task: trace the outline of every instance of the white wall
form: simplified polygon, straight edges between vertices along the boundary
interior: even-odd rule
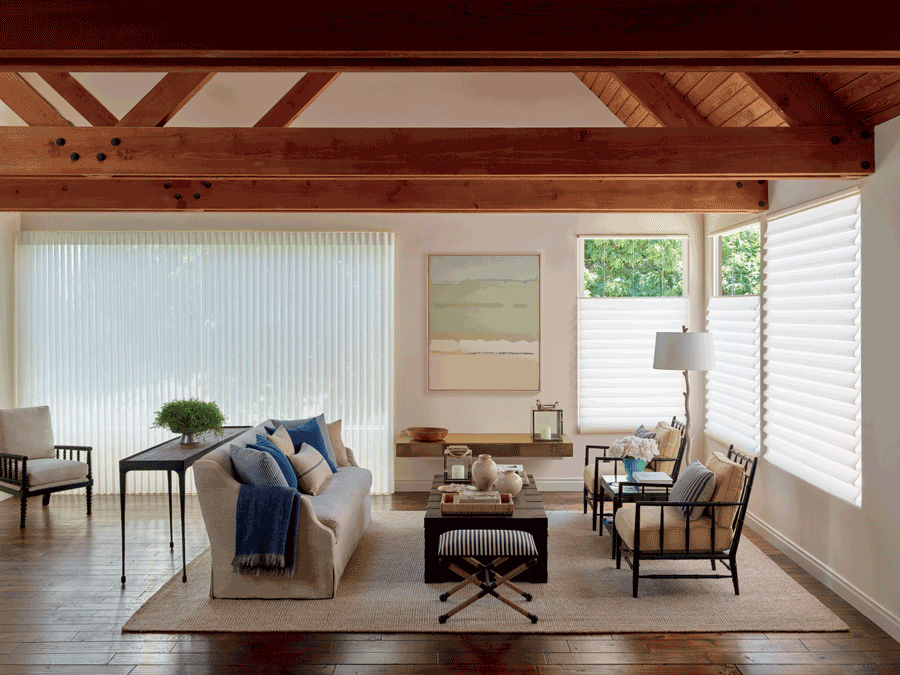
[[[136,230],[375,230],[396,232],[396,373],[395,430],[413,426],[442,426],[457,432],[527,433],[530,429],[530,410],[535,398],[560,402],[565,412],[567,434],[575,444],[575,457],[564,459],[528,460],[526,466],[538,476],[544,489],[581,489],[584,443],[609,441],[609,436],[582,437],[575,433],[576,359],[577,234],[655,233],[691,235],[688,286],[694,298],[693,328],[698,328],[702,313],[702,216],[686,214],[530,215],[474,214],[396,214],[76,214],[22,214],[22,230]],[[461,252],[536,252],[542,255],[542,391],[538,393],[428,393],[426,381],[426,263],[428,254]],[[440,467],[440,460],[396,459],[396,490],[424,490]],[[693,420],[701,420],[701,402],[697,396],[692,411]],[[700,391],[700,380],[694,383],[695,391]]]
[[[900,466],[900,360],[897,347],[900,330],[900,209],[896,195],[900,180],[900,117],[876,127],[876,173],[861,181],[781,181],[770,184],[770,208],[775,211],[844,189],[859,182],[862,190],[862,508],[833,497],[765,461],[760,462],[750,508],[752,526],[893,635],[900,640],[900,585],[897,581],[900,568]],[[707,228],[714,228],[724,220],[719,217],[707,216]]]
[[[13,346],[14,292],[14,261],[15,237],[20,225],[20,215],[16,213],[0,213],[0,408],[10,408],[15,406],[15,376]]]

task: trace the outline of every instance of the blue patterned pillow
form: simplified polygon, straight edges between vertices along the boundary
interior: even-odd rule
[[[329,457],[322,433],[317,422],[316,418],[312,418],[298,428],[285,428],[290,436],[295,448],[299,449],[304,442],[315,448],[325,459],[332,473],[337,473],[337,465],[335,460]],[[267,426],[266,430],[269,435],[274,434],[274,429],[270,432]]]
[[[332,442],[328,432],[324,414],[321,414],[315,417],[293,420],[271,420],[276,428],[281,424],[287,429],[301,428],[312,420],[317,422],[321,434],[323,439],[326,456],[328,464],[335,473],[338,464]],[[300,448],[300,444],[296,442],[295,447],[298,452]]]
[[[696,460],[681,472],[670,492],[669,500],[677,502],[704,502],[709,501],[714,491],[716,482],[716,474],[702,465],[699,461]],[[706,508],[705,506],[690,507],[686,506],[677,507],[687,519],[695,520],[701,516]]]
[[[274,486],[289,487],[284,475],[275,459],[270,454],[247,447],[242,447],[231,444],[230,449],[230,456],[239,481],[244,484],[260,486]]]
[[[279,448],[262,435],[256,435],[256,444],[249,444],[248,447],[270,454],[274,458],[283,474],[288,486],[298,490],[298,484],[296,475],[289,460]]]

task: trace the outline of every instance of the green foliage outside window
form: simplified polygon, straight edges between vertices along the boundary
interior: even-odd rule
[[[683,241],[679,239],[586,239],[584,241],[584,263],[585,267],[584,284],[587,297],[654,297],[683,295]]]
[[[727,296],[760,294],[760,235],[759,226],[749,229],[721,237],[721,294]]]

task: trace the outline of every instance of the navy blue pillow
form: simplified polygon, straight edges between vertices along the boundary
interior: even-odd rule
[[[304,442],[315,448],[325,459],[332,472],[337,473],[337,465],[332,461],[327,452],[325,443],[317,420],[313,418],[295,429],[286,429],[297,451]],[[275,431],[275,429],[266,428],[267,434],[272,435]]]
[[[289,460],[280,449],[267,439],[261,435],[257,435],[255,444],[248,444],[248,447],[267,453],[273,457],[281,470],[288,485],[294,489],[298,489],[298,484],[297,477]]]

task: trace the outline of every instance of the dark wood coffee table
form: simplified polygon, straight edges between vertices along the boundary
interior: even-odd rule
[[[529,483],[514,499],[515,507],[513,515],[443,515],[440,510],[441,492],[436,488],[444,483],[443,474],[435,474],[430,493],[424,523],[424,556],[425,564],[424,579],[426,583],[455,582],[460,580],[456,574],[438,564],[438,542],[441,535],[451,530],[468,529],[489,529],[526,531],[533,536],[539,553],[539,563],[517,577],[517,582],[547,583],[548,575],[548,519],[533,477],[529,475]],[[510,562],[497,567],[501,575],[513,568]]]

